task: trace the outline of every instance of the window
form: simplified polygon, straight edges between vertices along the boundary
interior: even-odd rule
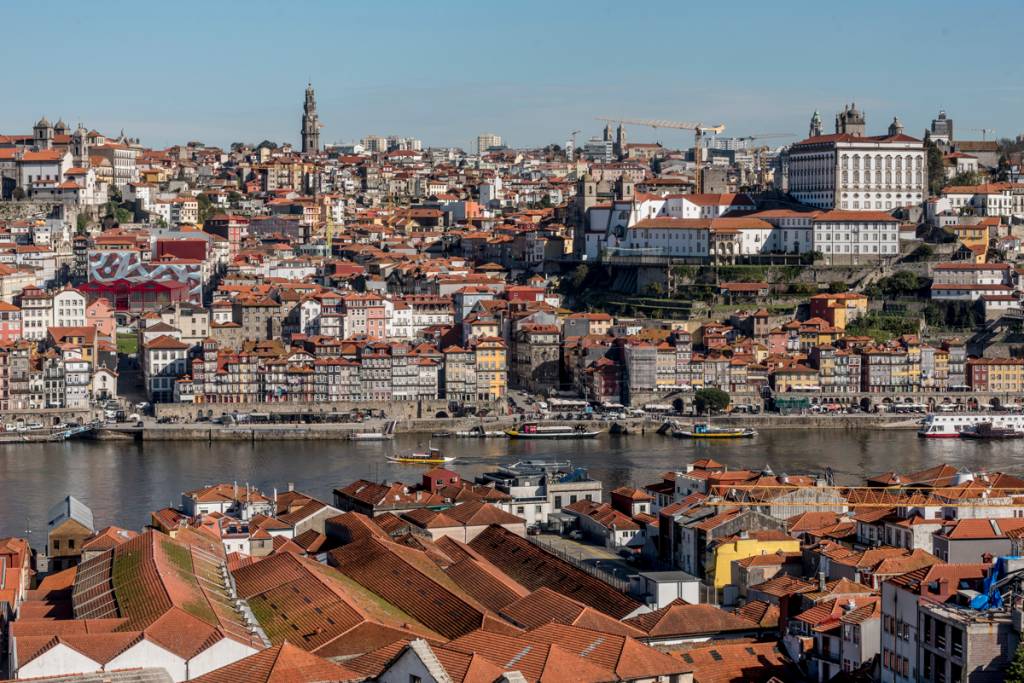
[[[70,550],[74,550],[75,546],[75,541],[72,537],[72,539],[68,539],[68,543],[67,543],[69,551]]]
[[[422,679],[418,676],[410,673],[409,678],[409,683],[422,683]]]
[[[53,551],[59,551],[60,549],[60,541],[59,539],[55,539],[52,541]]]

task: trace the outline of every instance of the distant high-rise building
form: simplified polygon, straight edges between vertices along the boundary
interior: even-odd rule
[[[940,110],[937,118],[932,120],[930,129],[926,135],[934,142],[939,143],[948,144],[952,142],[954,138],[953,120],[949,118],[944,110]]]
[[[320,130],[321,126],[316,108],[315,94],[311,84],[308,84],[305,93],[301,131],[301,147],[304,154],[320,152]]]
[[[584,156],[594,161],[605,162],[609,162],[613,160],[614,144],[612,139],[604,139],[596,137],[591,137],[584,147],[583,152]]]
[[[484,133],[477,136],[477,153],[482,154],[492,148],[501,147],[502,145],[502,136],[492,133]]]
[[[362,143],[364,148],[369,152],[375,154],[380,153],[384,153],[388,151],[388,141],[386,137],[375,135],[370,135],[363,138]]]

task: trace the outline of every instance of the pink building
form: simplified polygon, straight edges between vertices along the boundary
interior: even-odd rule
[[[387,314],[384,300],[381,296],[370,293],[355,293],[342,296],[342,301],[344,312],[344,337],[349,338],[362,335],[383,339],[387,337]]]
[[[87,306],[86,311],[86,319],[87,325],[95,326],[98,335],[113,340],[116,333],[116,322],[114,314],[114,310],[109,300],[105,298],[99,298]]]
[[[22,338],[22,313],[20,308],[15,305],[0,301],[0,343],[16,342]]]

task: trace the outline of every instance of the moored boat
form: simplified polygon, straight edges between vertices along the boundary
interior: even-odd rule
[[[492,431],[485,430],[482,426],[478,425],[466,430],[462,430],[455,432],[455,436],[465,438],[492,438],[505,437],[506,433],[500,430]]]
[[[1011,413],[951,413],[947,414],[930,414],[925,417],[918,432],[918,436],[924,438],[960,438],[967,430],[975,430],[981,423],[990,423],[992,428],[1020,432],[1024,432],[1024,415]]]
[[[756,431],[751,428],[738,427],[734,428],[726,427],[714,427],[706,423],[697,423],[690,430],[684,429],[676,430],[673,435],[679,438],[708,439],[733,438],[751,438],[756,436]]]
[[[539,425],[535,423],[525,423],[518,428],[506,429],[505,433],[508,437],[516,439],[575,439],[594,438],[603,430],[589,430],[583,425]]]
[[[982,422],[974,427],[965,430],[960,433],[961,438],[977,440],[1004,440],[1024,438],[1024,431],[1020,431],[1013,429],[996,427],[990,422]]]

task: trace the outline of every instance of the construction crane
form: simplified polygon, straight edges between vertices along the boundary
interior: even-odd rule
[[[987,128],[971,128],[967,130],[978,132],[982,132],[982,140],[985,141],[987,134],[991,133],[995,133],[996,131],[995,129]]]
[[[621,119],[597,117],[597,120],[613,123],[645,126],[653,128],[662,128],[688,130],[693,130],[695,138],[694,146],[695,170],[695,192],[699,194],[703,192],[703,177],[702,170],[703,166],[702,139],[705,133],[721,134],[725,129],[724,124],[708,125],[700,123],[671,121],[665,120]]]
[[[786,133],[759,133],[740,137],[737,139],[744,141],[748,141],[777,138],[789,138],[796,137],[796,134]]]
[[[328,207],[325,236],[326,248],[326,258],[330,259],[333,255],[333,243],[334,231],[333,210]]]
[[[762,159],[761,154],[763,150],[768,148],[761,146],[757,146],[754,150],[754,161],[756,180],[759,190],[764,183],[764,170],[762,167]],[[797,137],[793,134],[787,133],[758,133],[750,135],[743,136],[736,139],[746,142],[776,138],[788,138]]]

